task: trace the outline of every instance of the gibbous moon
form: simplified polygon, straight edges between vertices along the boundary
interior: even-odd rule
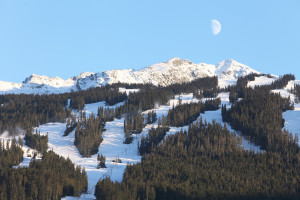
[[[214,35],[218,35],[220,33],[221,29],[221,23],[217,20],[213,19],[212,21],[211,19],[211,28],[212,32]]]

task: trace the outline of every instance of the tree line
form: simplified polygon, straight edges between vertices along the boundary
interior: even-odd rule
[[[238,98],[243,98],[239,101],[234,101],[230,109],[226,109],[226,105],[222,107],[222,118],[224,122],[229,122],[233,129],[241,131],[243,135],[247,136],[253,142],[261,147],[262,149],[273,152],[279,152],[285,155],[285,159],[294,159],[294,157],[299,151],[297,136],[293,138],[292,134],[287,131],[282,129],[284,125],[284,120],[282,116],[282,112],[294,109],[294,105],[291,103],[289,98],[282,98],[279,94],[275,94],[270,91],[272,89],[285,87],[289,80],[295,79],[293,75],[284,75],[270,85],[259,86],[254,88],[250,88],[244,87],[240,88],[236,87],[236,90],[231,89],[230,93],[236,93]]]
[[[50,122],[64,121],[69,113],[67,107],[67,99],[62,96],[64,95],[28,95],[22,94],[18,95],[10,94],[0,95],[0,132],[7,131],[12,135],[16,135],[24,130],[28,132],[32,132],[32,127],[36,127],[42,124]]]
[[[206,111],[211,111],[219,109],[219,106],[221,102],[220,98],[216,98],[218,99],[214,99],[206,100],[203,104],[202,100],[197,103],[181,104],[179,101],[179,105],[171,107],[173,108],[168,111],[167,119],[167,123],[171,126],[182,127],[190,124],[197,119],[200,115],[200,113],[204,113]]]

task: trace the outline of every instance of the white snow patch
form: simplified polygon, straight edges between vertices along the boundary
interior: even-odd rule
[[[300,85],[300,80],[292,80],[288,82],[288,83],[284,89],[289,90],[295,89],[294,88],[295,85]]]
[[[170,100],[169,103],[169,104],[172,109],[173,105],[175,107],[179,105],[181,101],[181,104],[197,103],[199,102],[199,100],[193,97],[193,93],[189,93],[191,94],[186,94],[176,95],[175,98]]]
[[[285,112],[283,112],[283,117],[285,120],[284,129],[288,130],[289,132],[293,134],[293,136],[298,135],[299,137],[300,129],[300,122],[299,124],[300,118],[300,110],[289,110]],[[299,142],[298,140],[298,145],[300,146]]]
[[[4,92],[16,89],[20,89],[22,85],[23,84],[18,83],[14,83],[10,82],[0,81],[0,91],[4,91]]]
[[[273,82],[279,78],[277,77],[269,78],[266,76],[261,76],[259,77],[255,77],[255,80],[253,81],[249,81],[247,85],[247,87],[251,87],[254,88],[256,86],[268,85],[272,83]]]
[[[235,85],[237,81],[236,79],[230,79],[222,78],[218,78],[218,85],[221,89],[232,85]]]
[[[124,93],[124,92],[128,95],[131,93],[138,92],[141,90],[139,89],[131,89],[121,88],[120,86],[119,91],[119,92]]]
[[[70,108],[71,99],[68,99],[67,104],[67,108]]]
[[[94,113],[96,116],[98,112],[98,108],[101,107],[106,108],[110,108],[110,109],[118,107],[124,105],[125,102],[121,102],[116,104],[112,106],[107,106],[105,101],[102,101],[100,102],[88,104],[85,104],[84,111],[85,112],[87,117],[91,114]]]
[[[280,94],[281,97],[286,98],[291,98],[289,99],[293,102],[295,102],[295,100],[296,96],[285,89],[275,89],[270,91],[274,93]]]

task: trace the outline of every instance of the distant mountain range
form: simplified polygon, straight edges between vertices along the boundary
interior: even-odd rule
[[[152,65],[138,70],[129,69],[105,71],[97,73],[87,72],[82,72],[79,76],[70,78],[66,80],[56,77],[41,76],[32,74],[21,83],[17,83],[0,81],[0,93],[12,93],[17,94],[21,93],[30,94],[42,94],[61,93],[74,91],[85,90],[94,87],[99,87],[108,84],[118,83],[118,82],[131,84],[136,83],[144,84],[147,83],[164,86],[176,83],[189,82],[197,78],[218,76],[219,80],[219,86],[222,87],[229,85],[235,84],[238,77],[250,74],[251,73],[261,73],[253,69],[232,59],[224,60],[215,65],[202,63],[195,64],[188,60],[184,60],[179,58],[171,58],[169,61]]]

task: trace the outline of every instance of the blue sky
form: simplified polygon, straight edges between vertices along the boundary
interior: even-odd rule
[[[79,74],[84,71],[99,72],[106,70],[131,68],[138,69],[156,63],[166,61],[173,57],[188,59],[195,63],[205,62],[211,64],[216,64],[222,60],[232,58],[261,72],[282,75],[286,73],[293,73],[300,80],[300,0],[269,0],[260,1],[222,0],[216,1],[184,0],[135,0],[103,1],[95,0],[0,0],[0,80],[16,82],[21,82],[32,73],[41,75],[58,76],[65,79]],[[220,21],[222,25],[222,31],[216,36],[212,34],[210,25],[212,18]]]

